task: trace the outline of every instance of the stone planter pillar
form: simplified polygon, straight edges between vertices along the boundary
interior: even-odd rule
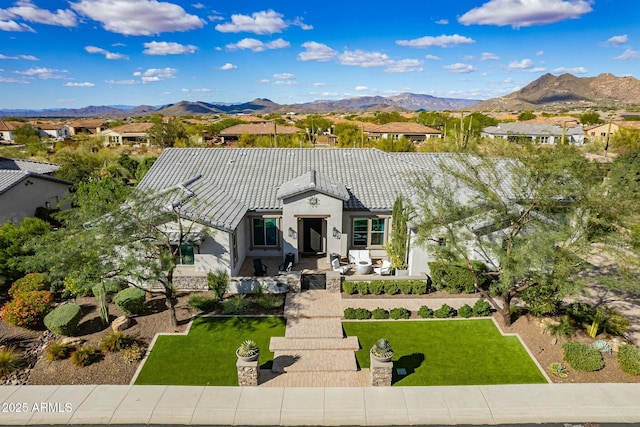
[[[237,366],[238,384],[240,386],[258,386],[259,372],[258,360],[252,361],[244,361],[238,358],[236,365]]]
[[[327,292],[332,293],[341,293],[341,276],[339,272],[333,271],[328,271],[326,274],[326,288]]]
[[[392,380],[393,366],[393,362],[383,362],[370,358],[370,364],[371,386],[376,387],[387,387],[391,386]]]

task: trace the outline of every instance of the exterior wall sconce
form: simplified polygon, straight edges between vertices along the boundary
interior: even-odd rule
[[[289,237],[294,238],[295,240],[297,233],[292,227],[289,227],[288,232]]]
[[[23,184],[26,186],[33,185],[34,183],[30,180],[25,180],[27,181]]]
[[[333,237],[339,240],[340,238],[341,240],[341,234],[340,230],[339,230],[335,227],[333,227]]]
[[[309,204],[313,207],[317,207],[319,203],[319,201],[317,197],[315,196],[311,196],[309,200]]]

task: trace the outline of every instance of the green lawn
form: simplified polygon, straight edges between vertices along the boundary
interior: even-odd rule
[[[394,368],[393,384],[400,386],[426,386],[547,383],[547,381],[516,337],[503,337],[491,320],[465,320],[463,321],[412,321],[344,322],[343,327],[347,336],[357,336],[363,348],[355,354],[361,368],[369,368],[369,350],[378,338],[383,337],[389,339],[395,352],[393,360]],[[397,368],[405,368],[408,375],[402,376],[397,374]]]
[[[138,377],[135,384],[140,385],[187,385],[232,386],[237,385],[236,357],[234,352],[244,339],[253,339],[259,346],[261,368],[269,368],[274,356],[268,349],[270,338],[274,336],[284,336],[285,328],[285,319],[276,317],[252,318],[248,317],[214,318],[205,317],[194,320],[188,336],[159,336]]]

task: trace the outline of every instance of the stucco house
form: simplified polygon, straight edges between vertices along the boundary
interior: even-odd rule
[[[500,123],[497,125],[484,128],[481,133],[481,137],[492,139],[503,139],[515,142],[526,140],[539,144],[555,144],[560,143],[563,135],[570,144],[581,145],[585,145],[585,133],[582,127],[578,125],[570,126],[562,126],[549,124],[529,123]]]
[[[66,198],[71,182],[53,177],[52,173],[59,169],[58,165],[46,163],[0,157],[0,224],[10,221],[18,225],[24,218],[34,216],[38,207],[53,208],[58,208],[61,202]]]
[[[240,124],[232,126],[221,131],[219,135],[223,143],[228,144],[238,141],[240,137],[244,134],[260,136],[266,136],[273,137],[279,135],[295,135],[301,132],[301,129],[293,126],[284,126],[266,122],[261,123],[256,123]]]
[[[19,121],[0,121],[0,141],[15,141],[15,131],[19,128],[29,124]]]
[[[103,140],[105,146],[113,146],[131,144],[140,144],[149,145],[150,141],[148,133],[154,125],[151,123],[129,123],[110,129],[105,130],[99,133],[99,135]]]
[[[186,203],[200,212],[199,221],[214,231],[210,236],[199,236],[195,230],[183,252],[190,254],[181,267],[182,274],[190,269],[194,274],[221,269],[236,277],[247,258],[295,256],[296,262],[299,257],[308,254],[330,257],[336,253],[345,259],[352,250],[366,250],[371,258],[380,260],[388,258],[384,246],[389,240],[392,207],[397,196],[401,194],[410,198],[413,192],[409,185],[410,174],[441,174],[442,163],[455,163],[455,155],[440,153],[391,153],[373,149],[278,149],[274,148],[186,149],[173,148],[164,151],[137,187],[144,191],[163,192],[170,188],[177,188],[184,193]],[[433,259],[424,249],[412,244],[409,253],[409,274],[416,275],[427,271],[427,262]]]
[[[369,129],[368,134],[369,139],[399,139],[403,137],[408,139],[415,143],[419,143],[432,138],[441,138],[442,136],[441,132],[435,129],[413,122],[391,122]]]

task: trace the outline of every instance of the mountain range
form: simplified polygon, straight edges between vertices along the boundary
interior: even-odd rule
[[[6,109],[0,111],[0,117],[60,117],[69,118],[92,117],[117,118],[149,115],[157,113],[168,116],[203,115],[215,114],[298,113],[326,113],[331,112],[342,113],[376,111],[447,111],[464,109],[478,111],[498,110],[505,111],[539,110],[544,109],[580,109],[596,107],[627,107],[640,105],[640,80],[630,76],[619,77],[606,73],[593,77],[577,77],[569,73],[560,75],[545,74],[521,89],[505,96],[484,101],[452,98],[442,98],[424,94],[404,93],[394,96],[366,96],[335,100],[321,100],[299,104],[278,104],[268,99],[258,98],[248,102],[234,104],[181,101],[177,103],[160,106],[143,105],[134,107],[118,106],[91,106],[75,109],[17,110]]]

